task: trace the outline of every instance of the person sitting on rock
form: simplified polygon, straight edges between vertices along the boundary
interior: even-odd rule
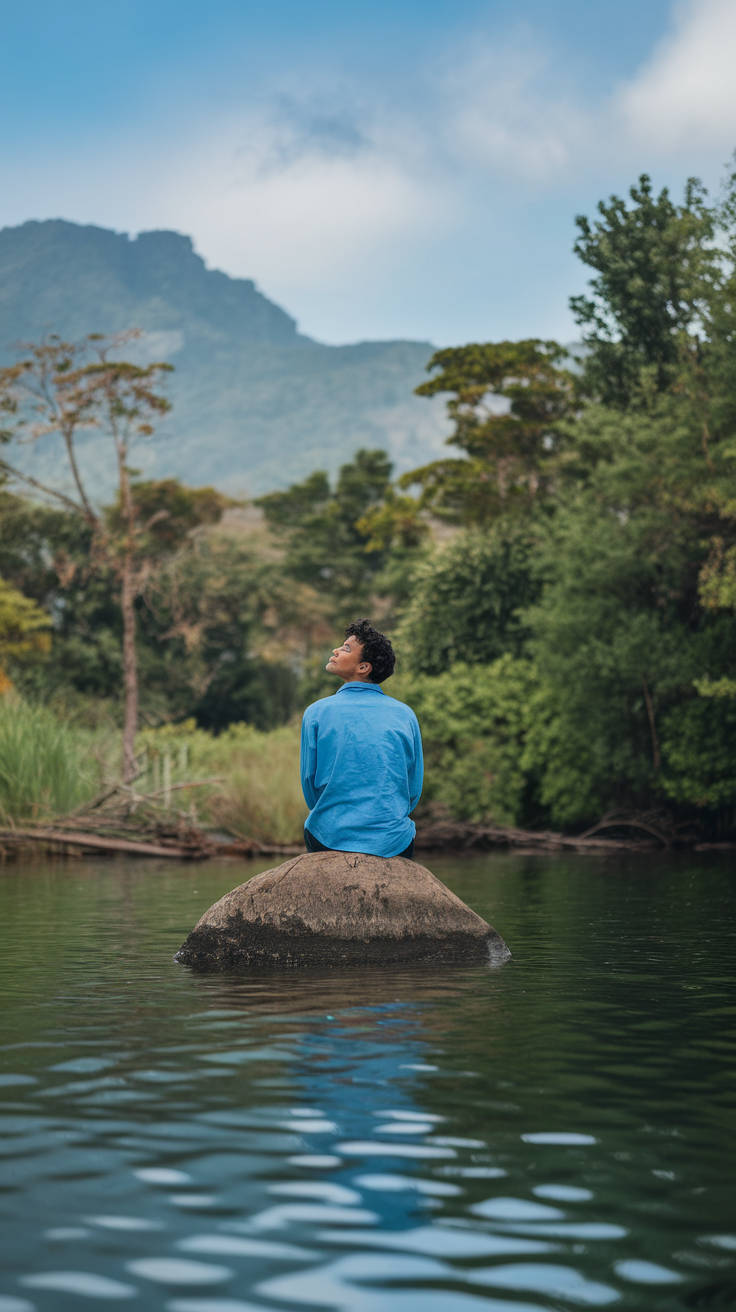
[[[307,851],[347,851],[386,857],[412,857],[416,827],[409,817],[419,800],[423,782],[423,759],[420,729],[415,715],[407,705],[383,693],[380,686],[394,671],[395,655],[389,639],[362,617],[347,628],[344,645],[334,649],[325,669],[344,681],[336,693],[312,704],[303,715],[301,744],[301,779],[305,799],[310,810],[304,829]]]

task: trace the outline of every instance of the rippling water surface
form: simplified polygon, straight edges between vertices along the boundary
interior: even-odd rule
[[[510,1312],[617,1305],[622,1309],[736,1308],[736,1026],[734,873],[730,858],[708,855],[620,860],[510,856],[431,862],[437,873],[502,933],[515,955],[503,968],[197,976],[172,962],[173,954],[204,908],[261,867],[222,862],[203,866],[92,861],[4,867],[0,872],[0,967],[3,999],[0,1068],[0,1207],[2,1214],[0,1312],[89,1308],[111,1301],[175,1312],[280,1312],[311,1308],[374,1312]]]

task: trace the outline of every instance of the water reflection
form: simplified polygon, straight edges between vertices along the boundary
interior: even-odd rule
[[[733,907],[727,871],[713,864],[704,870],[507,858],[468,863],[444,876],[511,940],[515,959],[501,970],[300,972],[239,977],[194,976],[172,963],[173,952],[201,911],[235,882],[233,868],[49,867],[5,873],[0,884],[0,963],[7,1000],[0,1065],[0,1202],[6,1239],[0,1283],[0,1312],[55,1312],[113,1299],[170,1312],[280,1312],[309,1306],[380,1312],[502,1312],[615,1304],[622,1308],[736,1306],[736,1207],[733,1196]]]

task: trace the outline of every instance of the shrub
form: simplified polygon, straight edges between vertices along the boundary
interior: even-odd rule
[[[444,675],[403,676],[390,691],[413,708],[420,721],[425,755],[425,783],[421,807],[448,812],[457,819],[513,824],[523,820],[526,797],[530,789],[529,771],[525,758],[525,742],[537,692],[537,677],[532,663],[507,654],[489,665],[454,664]]]

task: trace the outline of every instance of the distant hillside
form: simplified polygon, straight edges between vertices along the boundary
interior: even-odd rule
[[[167,231],[142,233],[136,239],[101,228],[51,220],[0,230],[0,358],[9,363],[14,343],[53,333],[73,337],[138,327],[147,333],[140,351],[149,359],[168,359],[177,367],[169,388],[174,410],[150,444],[136,454],[135,463],[151,476],[175,475],[192,484],[213,483],[226,491],[256,493],[283,486],[319,467],[334,470],[360,446],[385,447],[401,472],[440,454],[448,428],[443,405],[412,396],[434,347],[429,343],[406,341],[360,343],[341,347],[326,346],[299,334],[294,319],[256,290],[254,282],[207,269],[187,236]],[[37,470],[57,461],[58,453],[50,447],[27,456]],[[94,457],[99,482],[105,464]]]

